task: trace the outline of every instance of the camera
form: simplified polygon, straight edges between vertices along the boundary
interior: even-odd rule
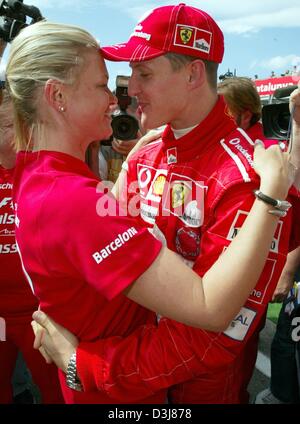
[[[137,119],[133,116],[128,114],[126,111],[128,107],[135,99],[131,98],[128,94],[128,87],[129,77],[119,75],[116,79],[116,96],[118,100],[119,110],[115,111],[112,119],[113,137],[120,140],[132,140],[136,139],[139,129],[139,123]]]
[[[280,88],[275,91],[273,97],[273,103],[271,104],[264,105],[262,109],[262,121],[264,132],[265,137],[268,138],[281,141],[288,140],[289,136],[290,125],[291,119],[289,107],[289,97],[292,92],[297,88],[297,85],[294,85],[283,88]]]
[[[0,0],[0,38],[7,42],[11,42],[19,32],[23,28],[34,23],[44,19],[41,13],[37,7],[23,4],[23,0]],[[29,18],[29,21],[26,19]]]

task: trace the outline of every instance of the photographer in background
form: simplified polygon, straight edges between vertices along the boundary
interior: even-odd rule
[[[113,114],[112,125],[113,133],[110,139],[92,143],[89,147],[88,152],[88,163],[93,172],[104,181],[108,180],[115,183],[118,177],[122,167],[122,163],[125,161],[128,154],[134,147],[143,134],[141,129],[139,120],[137,114],[137,99],[128,95],[128,85],[129,77],[119,75],[116,79],[116,89],[114,93],[119,101]]]
[[[253,140],[257,139],[264,141],[265,147],[267,147],[275,143],[275,140],[267,140],[264,135],[263,127],[260,121],[262,116],[262,108],[260,98],[256,88],[251,79],[244,77],[235,77],[233,78],[227,78],[218,84],[218,93],[223,95],[229,111],[236,123],[238,127],[247,132],[247,133]]]
[[[111,139],[107,142],[105,141],[100,143],[99,156],[99,169],[101,180],[107,179],[115,183],[121,170],[122,164],[131,150],[132,150],[142,135],[143,135],[137,115],[137,103],[136,98],[128,96],[121,109],[122,98],[118,91],[118,87],[117,85],[116,95],[118,99],[119,108],[114,112],[112,121],[113,133]],[[102,172],[106,169],[106,173]]]

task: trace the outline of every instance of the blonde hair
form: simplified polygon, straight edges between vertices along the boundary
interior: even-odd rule
[[[81,70],[85,63],[84,54],[93,49],[98,50],[98,42],[87,31],[75,26],[42,21],[29,26],[22,30],[12,43],[6,71],[6,79],[14,107],[14,115],[17,150],[26,149],[30,144],[33,131],[40,135],[42,131],[42,125],[39,118],[39,93],[49,79],[53,79],[65,84],[75,84]]]

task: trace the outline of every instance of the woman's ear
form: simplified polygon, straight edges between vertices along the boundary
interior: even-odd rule
[[[56,80],[53,79],[49,79],[46,83],[44,88],[44,92],[47,103],[53,108],[57,111],[62,112],[66,111],[66,102],[65,98],[64,85],[60,82]]]

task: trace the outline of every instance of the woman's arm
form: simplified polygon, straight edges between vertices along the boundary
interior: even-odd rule
[[[273,207],[259,200],[255,200],[251,210],[242,228],[235,239],[201,280],[199,276],[187,267],[183,263],[174,253],[164,248],[156,260],[138,280],[125,290],[125,294],[131,299],[147,308],[160,314],[195,327],[200,327],[214,331],[222,331],[226,329],[245,301],[254,287],[261,273],[265,263],[279,218],[267,212]],[[266,150],[260,145],[256,148],[255,159],[255,169],[261,176],[260,190],[271,197],[285,199],[289,186],[289,172],[288,155],[281,153],[277,145]]]
[[[193,325],[216,331],[225,330],[247,298],[257,281],[263,268],[279,218],[268,213],[270,206],[256,199],[252,208],[242,228],[231,244],[209,271],[205,275],[202,281],[200,277],[183,264],[181,260],[173,253],[164,248],[160,255],[152,265],[127,291],[127,295],[132,299],[166,316]],[[273,146],[266,151],[261,147],[256,148],[255,158],[256,170],[261,176],[261,191],[273,197],[282,198],[286,196],[289,185],[287,154],[281,154],[278,146]],[[40,348],[42,343],[49,355],[48,360],[53,359],[59,367],[65,370],[70,356],[75,350],[78,343],[78,339],[65,329],[52,321],[44,313],[38,312],[33,316],[47,331],[40,331],[36,333],[35,347]]]

